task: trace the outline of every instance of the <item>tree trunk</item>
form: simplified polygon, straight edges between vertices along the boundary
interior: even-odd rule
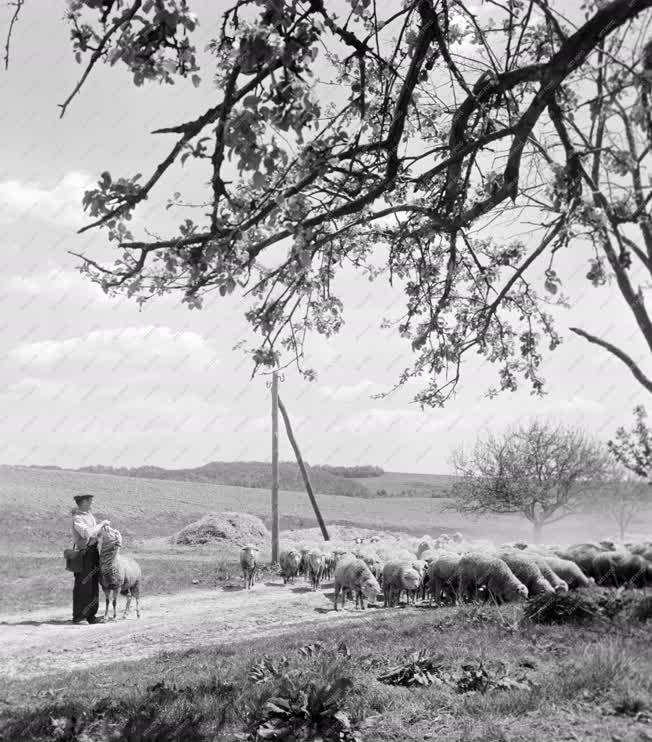
[[[543,523],[536,520],[533,524],[533,540],[535,544],[540,544],[541,542],[542,531],[543,527]]]

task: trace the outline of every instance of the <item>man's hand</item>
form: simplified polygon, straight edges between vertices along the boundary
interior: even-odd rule
[[[106,526],[110,526],[110,520],[103,520],[104,521],[101,521],[100,525],[103,529]]]

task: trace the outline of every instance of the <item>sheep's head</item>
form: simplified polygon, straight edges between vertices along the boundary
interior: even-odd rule
[[[529,595],[529,592],[527,586],[523,584],[521,584],[517,587],[516,591],[518,600],[519,599],[527,599]]]
[[[376,597],[381,591],[380,587],[377,581],[374,577],[369,577],[363,581],[360,589],[363,594],[368,601],[373,602],[375,601]]]
[[[110,545],[114,545],[117,547],[122,547],[122,539],[120,531],[108,525],[104,525],[98,535],[98,549],[101,553],[103,547],[105,548]]]
[[[421,581],[421,577],[419,573],[414,569],[407,569],[403,571],[402,579],[403,585],[406,589],[410,590],[414,590],[418,589]]]
[[[568,592],[568,584],[564,581],[563,580],[558,584],[557,584],[555,588],[555,592],[558,594]]]

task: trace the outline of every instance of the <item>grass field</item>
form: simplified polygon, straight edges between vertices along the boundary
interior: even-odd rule
[[[178,653],[162,653],[148,660],[104,666],[101,671],[80,671],[24,681],[0,681],[0,735],[11,740],[51,740],[54,724],[62,726],[74,716],[80,738],[102,741],[111,739],[232,740],[255,729],[264,721],[265,703],[271,696],[292,701],[304,690],[315,704],[306,714],[316,720],[334,721],[334,714],[346,714],[361,740],[467,742],[558,742],[562,740],[612,740],[638,742],[649,739],[652,704],[652,645],[644,628],[619,631],[602,625],[545,627],[519,623],[515,605],[500,609],[469,606],[462,609],[369,611],[340,626],[289,630],[279,637],[211,648],[197,647]],[[377,678],[397,664],[405,664],[416,650],[433,659],[445,678],[427,686],[406,687],[383,684]],[[266,656],[257,678],[249,673]]]
[[[425,497],[444,498],[449,497],[454,480],[454,476],[444,475],[415,474],[392,472],[386,472],[380,476],[365,478],[354,478],[354,480],[367,487],[372,493],[383,492],[388,496],[405,497]]]
[[[94,511],[97,517],[107,517],[122,531],[127,547],[137,546],[140,540],[170,536],[190,522],[210,512],[233,510],[258,515],[269,525],[270,495],[263,490],[229,486],[142,479],[61,471],[0,467],[0,525],[3,534],[1,547],[4,553],[60,553],[70,542],[70,511],[73,495],[85,492],[95,494]],[[524,519],[514,516],[484,516],[479,519],[472,519],[444,509],[448,501],[444,498],[409,497],[362,499],[324,494],[318,499],[326,524],[346,524],[404,532],[419,536],[428,533],[435,536],[443,532],[460,531],[469,538],[492,539],[499,542],[532,537],[530,526]],[[551,543],[567,544],[576,541],[594,540],[614,534],[615,526],[599,514],[583,514],[565,519],[544,530],[544,539]],[[280,495],[281,529],[312,527],[317,524],[306,493],[282,491]],[[647,509],[633,525],[632,531],[646,533],[652,532],[652,509]],[[407,481],[407,475],[399,475],[402,481]]]

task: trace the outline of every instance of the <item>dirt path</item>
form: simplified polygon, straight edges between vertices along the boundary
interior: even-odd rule
[[[28,621],[24,615],[0,615],[0,664],[6,677],[25,679],[40,675],[151,656],[163,651],[176,651],[198,646],[228,643],[249,637],[253,638],[281,633],[290,625],[359,620],[369,613],[360,611],[346,610],[337,614],[333,611],[332,590],[313,592],[299,580],[295,586],[272,582],[258,583],[252,591],[216,589],[162,596],[148,596],[141,601],[141,619],[136,619],[133,601],[130,616],[122,621],[121,612],[124,608],[124,596],[119,600],[117,621],[102,625],[70,624],[70,606],[31,613]],[[103,609],[104,602],[101,595],[100,604]]]

